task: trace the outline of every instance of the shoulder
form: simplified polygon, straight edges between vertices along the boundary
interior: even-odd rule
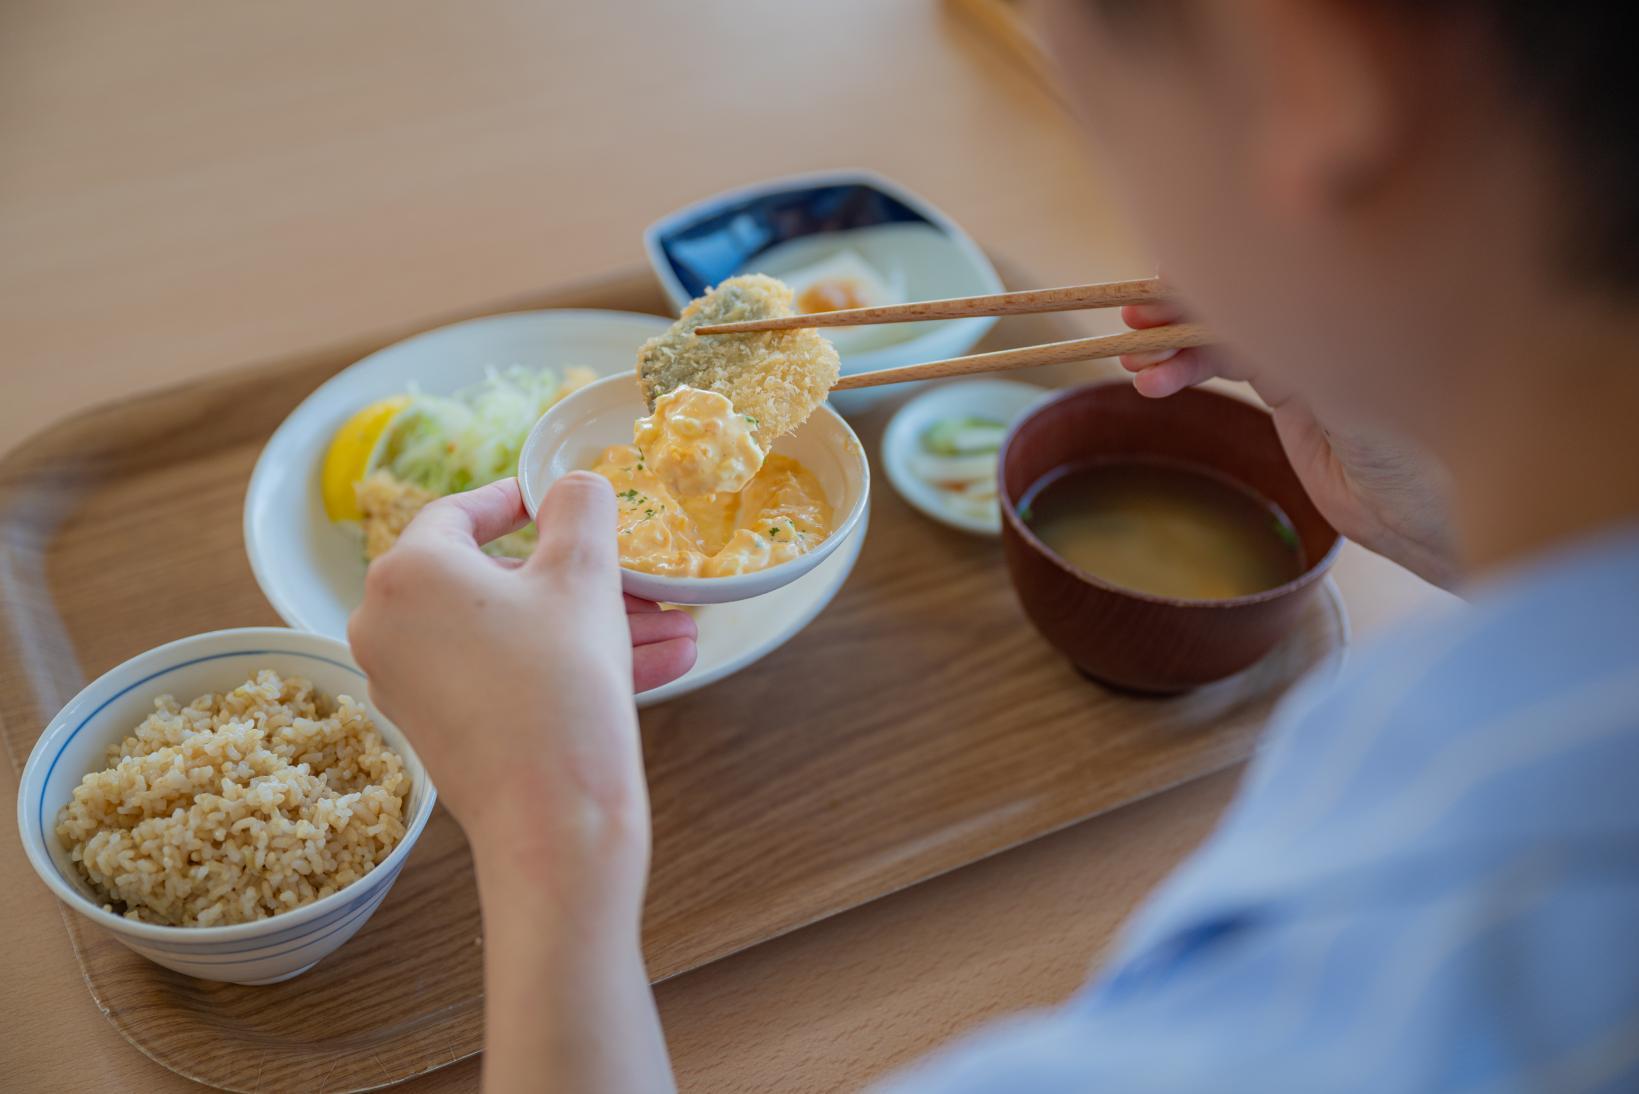
[[[1281,711],[1234,818],[1289,831],[1363,822],[1373,815],[1400,814],[1403,838],[1416,837],[1409,812],[1442,809],[1437,819],[1448,824],[1464,813],[1505,815],[1520,823],[1551,823],[1565,795],[1609,781],[1612,765],[1633,773],[1639,760],[1639,542],[1631,549],[1558,560],[1479,592],[1472,603],[1386,635],[1358,653],[1333,682],[1308,687]],[[1589,823],[1639,818],[1638,794],[1629,813],[1601,820],[1577,811]]]
[[[1303,688],[1286,706],[1235,807],[1220,830],[1139,914],[1105,976],[1062,1012],[1011,1022],[936,1058],[892,1089],[904,1091],[1111,1090],[1137,1091],[1365,1089],[1632,1089],[1639,1080],[1639,949],[1630,944],[1639,898],[1633,851],[1639,836],[1639,540],[1616,551],[1564,561],[1490,591],[1455,615],[1418,624],[1363,650],[1339,676]]]
[[[1194,1015],[1224,1037],[1225,1060],[1241,1049],[1278,1054],[1283,1066],[1351,1064],[1383,1079],[1373,1089],[1430,1089],[1537,1074],[1533,1087],[1552,1090],[1604,1031],[1639,1029],[1639,952],[1629,942],[1639,897],[1633,854],[1639,831],[1639,540],[1564,558],[1480,593],[1463,610],[1407,628],[1365,650],[1332,682],[1307,688],[1281,712],[1270,743],[1223,827],[1138,917],[1110,974],[1083,999],[1089,1019],[1130,1021],[1145,1010],[1182,1022]],[[1635,1079],[1639,1053],[1618,1062]]]
[[[1397,631],[1360,650],[1334,679],[1302,687],[1282,708],[1235,804],[1210,842],[1169,882],[1135,925],[1133,940],[1150,943],[1205,910],[1299,904],[1317,893],[1348,891],[1377,900],[1404,891],[1417,870],[1436,874],[1454,891],[1482,885],[1485,870],[1552,847],[1567,855],[1578,843],[1639,834],[1639,598],[1639,539],[1587,555],[1557,561],[1478,593],[1472,604]]]

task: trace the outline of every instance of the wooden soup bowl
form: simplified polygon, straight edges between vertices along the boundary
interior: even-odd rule
[[[1000,497],[1004,551],[1012,583],[1027,616],[1042,635],[1090,678],[1120,688],[1158,694],[1181,692],[1231,675],[1255,663],[1298,625],[1308,598],[1335,558],[1341,538],[1313,506],[1286,458],[1269,413],[1237,398],[1195,388],[1158,401],[1140,396],[1129,383],[1117,381],[1072,389],[1042,404],[1017,423],[1004,442],[1000,458]],[[1306,569],[1292,581],[1258,594],[1218,600],[1191,600],[1152,595],[1117,587],[1077,568],[1053,553],[1018,516],[1019,503],[1047,473],[1075,464],[1134,458],[1186,464],[1238,481],[1281,507],[1296,529]]]

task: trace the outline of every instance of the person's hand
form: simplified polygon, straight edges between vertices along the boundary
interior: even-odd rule
[[[490,833],[524,819],[545,835],[598,818],[647,836],[647,806],[632,693],[675,679],[694,664],[696,628],[691,616],[621,595],[615,536],[615,500],[608,482],[587,472],[561,479],[540,505],[538,548],[526,562],[490,557],[479,546],[527,523],[517,483],[512,479],[432,502],[410,523],[395,547],[368,567],[365,600],[350,620],[349,639],[378,708],[410,737],[447,805],[482,854]]]
[[[377,708],[407,734],[472,846],[484,926],[486,1036],[483,1083],[486,1090],[668,1090],[674,1087],[639,940],[651,832],[633,693],[687,672],[695,657],[695,624],[688,614],[622,598],[617,557],[615,497],[607,480],[578,471],[558,480],[540,506],[538,548],[523,563],[486,556],[479,547],[528,521],[513,479],[433,502],[418,514],[392,549],[369,566],[364,602],[349,622],[349,638]]]
[[[1162,398],[1215,377],[1249,382],[1269,407],[1287,455],[1315,506],[1340,533],[1439,585],[1450,586],[1458,575],[1445,473],[1435,460],[1409,441],[1360,424],[1318,419],[1300,393],[1246,366],[1217,346],[1123,356],[1120,361],[1134,376],[1135,389],[1147,397]],[[1142,329],[1183,321],[1184,313],[1173,304],[1131,305],[1123,309],[1123,317],[1130,327]]]

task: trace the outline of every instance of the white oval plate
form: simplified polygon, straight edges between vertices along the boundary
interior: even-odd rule
[[[926,516],[956,528],[979,535],[1000,535],[1001,518],[998,510],[991,520],[982,520],[947,507],[939,491],[911,471],[910,460],[927,429],[943,418],[972,416],[993,419],[1009,429],[1029,408],[1054,393],[1046,388],[1015,381],[989,378],[948,382],[935,386],[906,402],[889,421],[881,446],[882,465],[891,484],[904,499]]]
[[[338,373],[304,400],[275,431],[258,458],[246,495],[243,526],[246,548],[257,583],[279,616],[290,626],[346,641],[346,619],[362,598],[365,567],[357,535],[328,521],[318,491],[319,467],[333,432],[360,407],[418,384],[425,391],[449,392],[481,379],[487,367],[581,365],[602,376],[631,370],[639,344],[670,325],[663,317],[614,311],[560,310],[523,312],[484,317],[431,330],[386,347]],[[815,570],[782,589],[754,601],[698,608],[699,656],[695,667],[679,680],[639,695],[640,706],[680,696],[735,673],[785,643],[823,609],[842,585],[857,558],[865,528],[862,520],[855,533]]]

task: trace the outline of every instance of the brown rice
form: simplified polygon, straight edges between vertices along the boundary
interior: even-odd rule
[[[388,856],[402,837],[410,782],[400,757],[386,747],[362,704],[343,694],[329,705],[307,681],[266,670],[228,693],[203,695],[184,707],[165,694],[131,736],[108,750],[108,769],[86,775],[57,819],[56,834],[106,908],[144,922],[184,926],[218,926],[262,919],[316,901],[361,878]]]

